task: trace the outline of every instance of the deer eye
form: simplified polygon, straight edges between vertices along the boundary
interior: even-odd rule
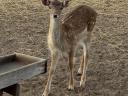
[[[61,6],[60,8],[62,11],[63,7],[63,6]]]
[[[51,6],[47,6],[49,7],[50,10],[51,8]]]
[[[54,18],[57,18],[59,16],[57,15],[53,15]]]

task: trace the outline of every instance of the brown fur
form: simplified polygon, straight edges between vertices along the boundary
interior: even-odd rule
[[[77,7],[76,7],[73,11],[65,16],[62,21],[62,31],[61,29],[62,34],[62,38],[63,38],[70,44],[68,45],[73,45],[71,44],[77,41],[75,40],[79,41],[74,37],[80,36],[78,35],[83,32],[83,31],[87,26],[87,32],[91,32],[95,24],[96,20],[97,14],[92,8],[85,5],[81,5]],[[86,39],[86,36],[85,37]]]
[[[78,33],[79,35],[78,31],[82,32],[85,28],[86,26],[88,31],[92,31],[92,27],[94,26],[90,25],[97,20],[96,19],[97,14],[91,7],[84,5],[80,5],[76,7],[71,13],[67,14],[63,20],[62,19],[62,24],[63,26],[68,28],[68,30],[70,30],[75,34],[77,35]],[[75,21],[76,19],[77,21],[78,22]]]

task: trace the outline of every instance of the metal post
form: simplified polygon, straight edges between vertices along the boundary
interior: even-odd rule
[[[0,96],[3,96],[3,91],[0,90]]]
[[[12,96],[20,96],[20,85],[19,84],[15,84],[1,90],[10,94],[10,95],[12,95]],[[1,92],[0,94],[2,94]],[[2,96],[2,95],[0,95],[0,96]]]

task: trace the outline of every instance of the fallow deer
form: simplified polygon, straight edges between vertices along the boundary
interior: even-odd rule
[[[61,18],[61,13],[63,9],[63,8],[68,7],[69,1],[70,0],[64,0],[63,2],[56,0],[42,0],[42,3],[46,6],[48,6],[51,12],[50,13],[50,21],[48,37],[48,44],[51,54],[51,64],[48,79],[43,95],[44,96],[48,96],[50,89],[52,78],[59,58],[61,54],[66,54],[68,58],[69,67],[70,73],[69,84],[68,88],[71,90],[75,89],[74,88],[74,84],[73,69],[73,57],[75,53],[76,49],[79,45],[82,45],[83,47],[83,54],[81,60],[80,68],[78,69],[78,73],[82,75],[81,76],[80,86],[82,86],[85,84],[87,67],[88,65],[88,56],[89,52],[90,42],[92,31],[94,27],[96,20],[97,14],[91,7],[84,5],[80,5],[76,7],[73,11],[69,13],[62,19]]]

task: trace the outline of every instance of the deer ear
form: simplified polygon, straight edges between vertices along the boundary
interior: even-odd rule
[[[63,7],[68,7],[69,3],[69,0],[64,0],[63,3]]]
[[[50,3],[50,1],[48,0],[42,0],[42,3],[46,6],[48,6]]]

